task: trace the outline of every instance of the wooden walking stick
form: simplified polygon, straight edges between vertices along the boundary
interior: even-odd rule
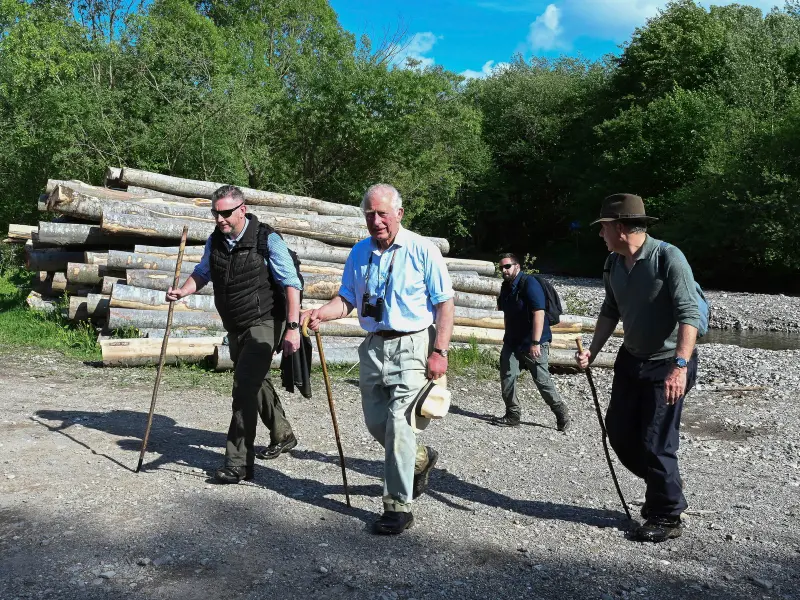
[[[596,389],[591,372],[590,368],[586,367],[585,371],[593,397],[595,407],[602,434],[602,441],[608,466],[617,492],[622,504],[628,519],[632,520],[631,515],[617,479],[611,458],[607,443],[607,433],[603,419]],[[576,339],[577,348],[579,353],[583,353],[583,347],[580,339]]]
[[[168,342],[172,323],[175,302],[170,300],[169,304],[167,320],[154,387],[151,402],[146,429],[143,437],[138,464],[134,472],[139,473],[142,465],[148,441],[153,419],[155,406],[165,359]],[[177,289],[181,272],[182,261],[187,239],[188,231],[188,226],[184,226],[177,258],[174,278],[172,289]]]
[[[331,415],[336,442],[340,459],[340,463],[347,506],[351,508],[346,472],[345,459],[341,442],[330,381],[326,364],[323,346],[319,332],[315,332],[317,346],[320,357],[320,362],[322,367],[330,413]],[[303,327],[302,332],[305,337],[309,337],[307,325],[308,325],[308,318],[303,323]]]

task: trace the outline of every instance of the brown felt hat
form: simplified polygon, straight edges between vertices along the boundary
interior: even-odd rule
[[[624,193],[620,193],[609,196],[603,200],[601,209],[600,218],[591,223],[593,225],[599,222],[636,220],[650,223],[658,221],[657,218],[647,216],[645,212],[644,203],[641,197],[636,195]]]

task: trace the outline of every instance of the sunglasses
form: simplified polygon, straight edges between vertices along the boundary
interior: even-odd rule
[[[235,211],[239,208],[244,205],[244,202],[233,208],[225,210],[219,210],[211,209],[211,212],[214,217],[220,216],[226,219],[231,217],[234,211]]]
[[[508,263],[510,264],[500,265],[501,270],[506,270],[516,265],[516,263]]]

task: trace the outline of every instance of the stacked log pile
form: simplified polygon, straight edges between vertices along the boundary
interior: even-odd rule
[[[68,293],[67,318],[92,321],[101,332],[104,364],[157,364],[168,310],[164,292],[172,282],[182,228],[187,224],[190,232],[181,270],[183,283],[202,257],[204,243],[215,226],[210,210],[210,195],[222,184],[178,178],[129,168],[109,168],[104,188],[77,181],[49,180],[45,197],[39,199],[39,208],[60,215],[52,221],[41,221],[37,227],[10,225],[6,242],[25,243],[27,267],[38,274],[38,284],[28,303],[40,309],[53,309],[53,298]],[[304,308],[318,306],[337,294],[343,266],[353,244],[369,235],[359,208],[310,198],[243,188],[250,212],[279,231],[299,257],[304,281]],[[453,341],[499,345],[503,336],[503,315],[495,310],[501,283],[491,262],[448,257],[449,243],[445,238],[428,238],[443,252],[456,292],[456,316]],[[230,358],[222,341],[225,333],[214,305],[211,284],[197,294],[177,302],[167,360],[194,362],[213,355],[213,363],[219,370],[230,366]],[[334,360],[357,359],[354,350],[364,333],[354,314],[345,319],[323,325],[322,334],[338,340]],[[554,330],[553,347],[571,354],[575,338],[594,325],[579,317],[566,316]],[[112,332],[122,329],[146,339],[107,339]]]

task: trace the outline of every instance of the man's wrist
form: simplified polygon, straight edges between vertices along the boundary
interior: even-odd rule
[[[442,349],[434,347],[433,352],[434,353],[438,354],[447,360],[448,356],[448,349]]]

